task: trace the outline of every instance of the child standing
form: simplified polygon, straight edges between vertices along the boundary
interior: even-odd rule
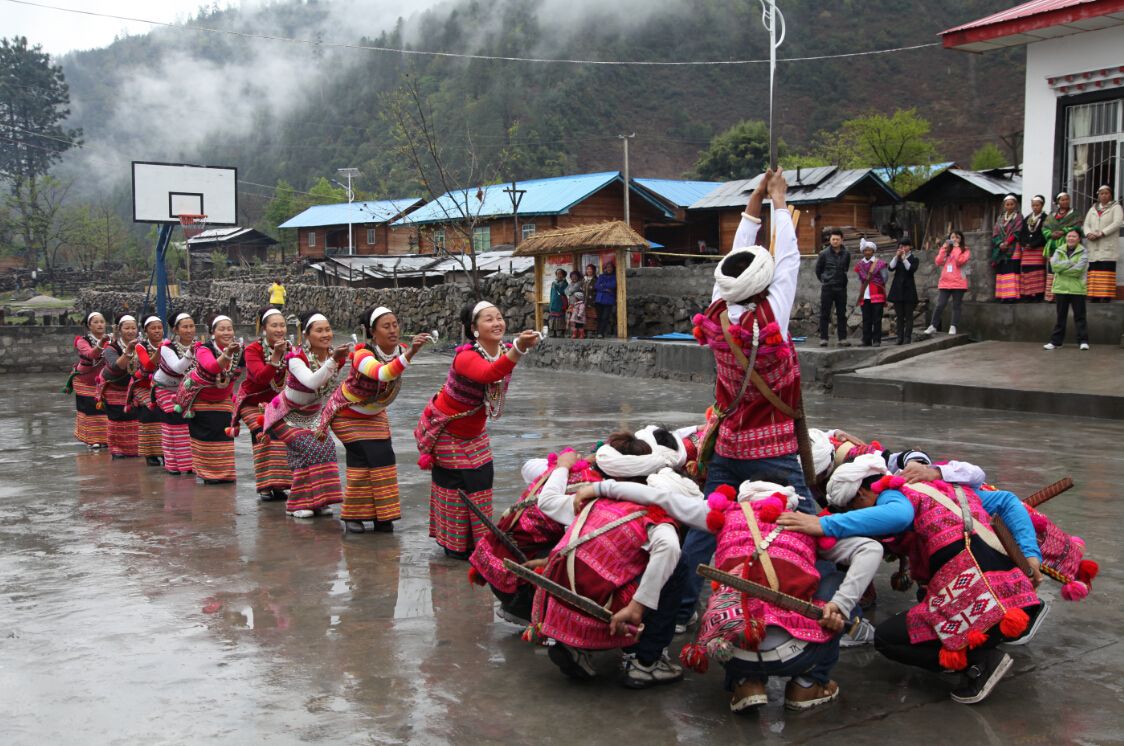
[[[586,316],[586,310],[583,292],[579,290],[572,292],[572,302],[569,312],[569,324],[571,331],[571,337],[574,339],[584,339],[585,322]]]

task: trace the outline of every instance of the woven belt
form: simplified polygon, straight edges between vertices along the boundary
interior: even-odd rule
[[[738,659],[754,662],[784,662],[792,659],[803,653],[807,645],[807,641],[794,638],[771,650],[765,651],[746,651],[735,648],[734,654]]]

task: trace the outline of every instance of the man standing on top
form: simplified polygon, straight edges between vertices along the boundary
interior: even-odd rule
[[[705,315],[695,315],[696,337],[713,351],[717,369],[715,416],[719,418],[713,456],[707,465],[705,495],[723,484],[736,488],[744,481],[769,481],[792,486],[800,497],[799,510],[815,514],[816,508],[800,467],[794,417],[800,405],[800,378],[798,362],[788,329],[800,265],[796,231],[786,205],[787,183],[781,170],[767,172],[751,195],[729,254],[716,266],[713,300]],[[689,530],[682,550],[690,568],[709,560],[716,547],[715,536],[707,531]],[[775,234],[775,257],[765,248],[755,244],[761,224],[760,213],[766,191],[772,203]],[[676,626],[684,630],[694,614],[702,579],[692,574]]]
[[[816,263],[815,273],[822,286],[821,290],[819,328],[821,347],[826,347],[828,343],[829,319],[833,305],[836,313],[838,341],[840,346],[851,346],[847,339],[847,328],[846,293],[850,263],[850,255],[843,243],[843,232],[837,228],[830,230],[829,243],[821,252]]]

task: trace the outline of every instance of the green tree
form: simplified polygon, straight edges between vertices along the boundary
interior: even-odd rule
[[[997,168],[1001,168],[1008,165],[1008,158],[998,146],[990,142],[983,145],[972,154],[970,162],[970,167],[972,170],[979,171]]]
[[[0,178],[7,182],[8,190],[5,200],[15,223],[25,260],[29,266],[37,266],[39,258],[53,248],[50,244],[58,231],[49,212],[52,208],[50,191],[43,183],[50,169],[67,150],[80,145],[81,130],[63,128],[62,124],[69,115],[69,91],[61,68],[39,46],[29,47],[26,36],[0,40]]]
[[[297,232],[293,230],[280,230],[278,226],[301,212],[304,208],[299,206],[298,196],[295,189],[284,179],[279,179],[276,184],[273,196],[266,206],[262,217],[261,226],[262,230],[278,239],[283,257],[287,252],[296,257],[296,250]]]
[[[764,122],[755,120],[743,120],[713,138],[707,148],[701,152],[695,166],[695,176],[703,180],[726,181],[751,178],[765,170],[769,155],[768,127]],[[778,157],[784,159],[786,149],[783,141],[778,141]]]
[[[891,184],[895,189],[904,188],[910,179],[909,168],[917,166],[929,166],[938,159],[938,151],[935,143],[928,137],[931,127],[928,121],[918,115],[916,109],[896,110],[892,116],[874,113],[844,121],[837,136],[823,141],[823,154],[839,165],[847,167],[870,167],[886,169]]]

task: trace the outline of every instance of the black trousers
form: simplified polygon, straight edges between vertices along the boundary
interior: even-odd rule
[[[610,336],[615,318],[615,305],[611,304],[596,303],[597,314],[597,332],[599,336],[604,337]]]
[[[952,303],[951,326],[958,326],[961,312],[961,306],[965,290],[958,290],[940,289],[938,293],[937,305],[933,313],[931,325],[940,331],[943,312],[950,299]]]
[[[885,303],[864,302],[861,306],[862,322],[862,343],[865,347],[874,344],[881,344],[882,330],[882,322]]]
[[[913,315],[917,304],[915,303],[894,303],[897,327],[897,339],[900,345],[910,343],[912,339],[913,323]]]
[[[658,661],[663,652],[671,643],[674,636],[675,621],[690,571],[686,562],[681,556],[678,564],[661,591],[657,608],[647,610],[643,617],[643,629],[635,644],[623,649],[627,653],[634,653],[641,664],[650,665]]]
[[[1051,337],[1051,341],[1055,346],[1059,346],[1064,342],[1067,320],[1070,308],[1072,307],[1078,343],[1088,343],[1088,336],[1086,318],[1086,297],[1082,295],[1055,294],[1056,306],[1056,322]]]
[[[834,306],[837,324],[837,334],[840,341],[845,340],[847,336],[846,287],[835,287],[823,286],[821,289],[820,304],[819,333],[822,340],[828,340],[829,322],[832,307]]]

